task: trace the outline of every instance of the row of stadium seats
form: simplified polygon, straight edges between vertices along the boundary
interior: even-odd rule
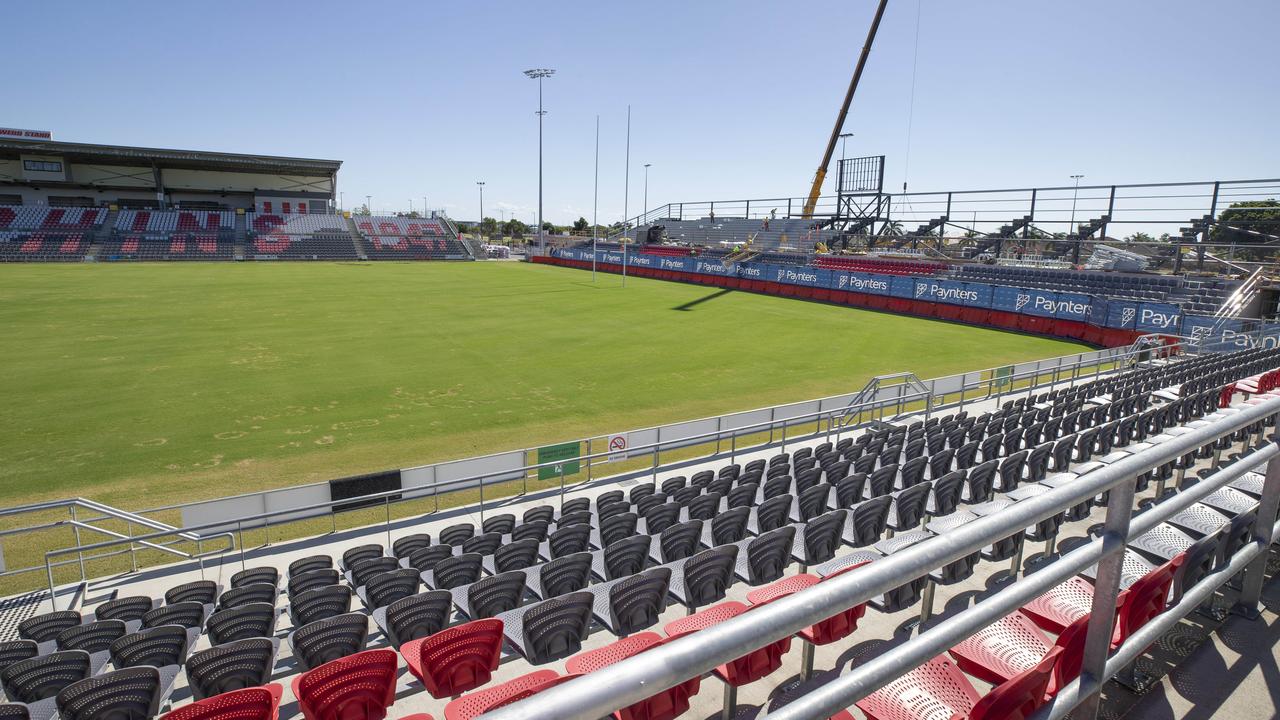
[[[245,253],[247,259],[265,260],[269,259],[324,260],[359,259],[350,235],[345,231],[328,230],[309,234],[290,234],[278,231],[253,236],[248,240]]]
[[[1280,351],[1251,350],[1138,370],[1016,401],[975,417],[965,413],[888,427],[762,459],[571,500],[486,519],[396,538],[389,546],[366,542],[334,556],[320,553],[292,561],[283,574],[273,565],[237,571],[225,591],[213,581],[185,583],[164,591],[163,600],[122,593],[85,616],[64,610],[21,622],[17,641],[0,646],[0,687],[35,720],[51,707],[74,720],[107,720],[92,707],[118,707],[120,693],[132,693],[133,718],[154,717],[179,676],[193,699],[167,717],[177,720],[240,718],[273,720],[286,690],[268,684],[284,666],[304,718],[331,720],[340,707],[364,706],[358,717],[381,717],[390,705],[411,700],[395,686],[401,660],[428,695],[444,702],[444,718],[469,718],[578,674],[603,671],[613,662],[703,629],[1043,492],[1176,433],[1231,399],[1237,389],[1260,392],[1275,384]],[[1073,677],[1092,585],[1079,577],[953,649],[948,669],[934,660],[858,704],[874,717],[914,717],[907,698],[927,696],[964,716],[978,699],[966,674],[994,685],[998,698],[1025,691],[1038,703]],[[1251,478],[1210,496],[1133,543],[1120,608],[1121,640],[1250,538],[1261,483]],[[1093,503],[1087,502],[870,602],[881,613],[928,605],[929,587],[954,585],[970,577],[980,562],[1020,561],[1025,540],[1054,542],[1064,522],[1088,518]],[[786,638],[716,669],[732,706],[736,690],[778,671],[791,644]],[[702,679],[693,678],[626,710],[620,717],[674,718],[685,712]],[[867,607],[858,605],[795,636],[809,646],[848,643]],[[1210,446],[1149,473],[1139,484],[1187,486],[1194,463],[1223,448]],[[508,682],[490,683],[501,662],[522,664],[530,671]],[[289,662],[281,662],[276,626],[286,616]],[[692,614],[666,621],[655,633],[671,599]],[[585,651],[583,641],[596,630],[618,639]],[[744,603],[726,597],[739,584],[751,586]],[[985,653],[992,643],[1020,649],[1015,653]],[[536,668],[564,660],[566,673]]]
[[[377,236],[401,236],[406,237],[429,236],[441,236],[446,234],[442,222],[433,218],[428,219],[393,216],[359,216],[354,218],[355,225],[359,233],[366,237]]]
[[[1216,310],[1231,290],[1219,281],[1198,282],[1193,289],[1182,277],[1151,275],[1126,275],[1097,271],[1049,270],[972,264],[959,266],[956,279],[1006,284],[1071,292],[1078,292],[1113,297],[1183,303],[1188,311],[1200,312]]]
[[[105,208],[65,208],[28,205],[12,206],[0,205],[0,230],[24,230],[71,231],[88,232],[105,221],[107,212]]]
[[[371,260],[440,260],[454,258],[467,257],[466,250],[458,240],[441,235],[433,237],[429,236],[380,236],[364,237],[361,241],[367,258]]]
[[[82,261],[91,244],[82,233],[10,232],[0,232],[0,261],[9,262],[57,262]]]
[[[820,268],[839,270],[898,275],[932,275],[947,269],[947,265],[939,263],[886,260],[862,257],[817,255],[810,264]]]
[[[229,260],[234,257],[234,245],[215,233],[195,233],[176,232],[165,235],[116,234],[103,243],[97,254],[98,259],[106,261],[133,260]]]
[[[282,215],[264,213],[257,213],[247,216],[247,226],[250,234],[279,233],[289,235],[296,235],[331,230],[348,232],[347,220],[341,215],[321,214]]]
[[[155,234],[173,232],[203,232],[232,231],[235,226],[235,214],[231,211],[197,211],[121,210],[116,218],[115,229],[123,232],[143,234]]]

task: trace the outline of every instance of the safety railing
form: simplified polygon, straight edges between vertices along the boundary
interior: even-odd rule
[[[978,603],[769,713],[770,720],[811,720],[831,717],[1093,564],[1098,567],[1080,677],[1057,694],[1052,703],[1039,711],[1038,720],[1096,717],[1102,685],[1145,650],[1152,641],[1238,572],[1245,571],[1238,607],[1247,614],[1257,612],[1268,547],[1280,531],[1275,519],[1280,502],[1280,447],[1273,441],[1197,484],[1133,516],[1137,476],[1248,427],[1245,443],[1260,444],[1264,423],[1280,415],[1280,399],[1271,399],[1212,420],[1186,433],[1079,477],[1076,481],[1022,501],[888,556],[703,630],[611,665],[608,672],[579,677],[482,716],[483,720],[585,720],[605,716],[799,631],[967,556],[1083,502],[1109,492],[1103,531],[1095,538]],[[1115,653],[1109,651],[1126,542],[1264,463],[1267,474],[1251,541],[1233,555],[1226,566],[1202,579],[1182,600],[1129,637]]]

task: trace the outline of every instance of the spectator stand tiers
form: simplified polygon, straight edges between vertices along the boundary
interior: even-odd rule
[[[334,536],[274,544],[225,561],[106,580],[115,593],[86,592],[89,604],[27,618],[7,645],[0,683],[30,718],[45,718],[53,703],[65,716],[93,679],[106,707],[122,701],[110,688],[128,686],[138,719],[151,717],[171,701],[179,714],[221,718],[209,705],[254,710],[235,717],[380,718],[427,712],[438,718],[466,718],[543,691],[576,674],[606,673],[613,663],[758,609],[779,598],[860,568],[982,516],[996,513],[1254,402],[1278,396],[1280,350],[1248,350],[1145,365],[1005,402],[972,403],[962,412],[892,419],[873,427],[676,469],[656,469],[651,480],[599,481],[569,494],[519,498],[485,512],[418,517]],[[707,717],[718,710],[759,715],[784,704],[800,690],[777,687],[799,673],[811,689],[893,639],[913,617],[926,624],[961,611],[1000,574],[1020,575],[1028,565],[1053,561],[1056,545],[1086,538],[1101,516],[1104,496],[1080,504],[876,598],[624,709],[621,718]],[[1022,717],[1079,673],[1080,619],[1093,589],[1089,570],[858,704],[871,717],[919,717],[911,708],[942,708],[940,716]],[[1250,476],[1210,495],[1130,544],[1114,644],[1120,643],[1248,541],[1257,520],[1260,479]],[[1135,512],[1169,499],[1198,482],[1199,470],[1234,461],[1232,450],[1262,444],[1262,422],[1140,476]],[[1014,701],[1020,712],[979,711]],[[266,689],[250,697],[233,694],[253,685]],[[78,720],[111,720],[87,710]]]
[[[452,235],[445,223],[435,218],[413,218],[393,216],[356,216],[352,218],[367,258],[371,260],[431,260],[466,259],[470,257],[460,241]]]
[[[277,214],[264,212],[248,215],[247,226],[249,230],[246,258],[256,260],[288,259],[293,260],[354,260],[359,258],[345,219],[340,215],[318,214]]]
[[[120,210],[111,236],[98,251],[97,258],[103,261],[134,260],[231,260],[234,255],[235,214],[229,211],[189,210]]]
[[[43,206],[0,206],[0,261],[14,262],[49,261],[82,261],[90,248],[94,235],[106,218],[107,211],[102,208],[62,208]]]

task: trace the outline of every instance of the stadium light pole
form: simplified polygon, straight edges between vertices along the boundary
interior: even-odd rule
[[[853,133],[843,133],[838,136],[841,140],[841,160],[846,159],[845,144],[846,140],[854,135]]]
[[[598,239],[598,189],[599,145],[599,116],[597,113],[596,120],[595,153],[594,168],[593,213],[592,227],[593,239],[592,268],[592,278],[593,284],[596,280]]]
[[[371,199],[371,195],[366,195],[366,204],[365,208],[368,214],[372,215]]]
[[[538,80],[538,90],[539,104],[537,113],[538,119],[539,181],[538,219],[539,255],[545,255],[545,238],[543,230],[543,146],[542,135],[543,117],[546,113],[542,105],[542,80],[554,74],[555,69],[539,68],[523,71],[528,78]]]
[[[479,188],[480,214],[479,223],[478,225],[480,236],[483,240],[482,229],[484,216],[483,209],[483,193],[485,182],[483,181],[476,181]]]
[[[1084,176],[1081,174],[1075,174],[1070,177],[1074,180],[1073,199],[1071,214],[1071,218],[1069,222],[1068,235],[1070,234],[1074,226],[1074,218],[1076,210],[1076,204],[1078,193],[1079,180]]]

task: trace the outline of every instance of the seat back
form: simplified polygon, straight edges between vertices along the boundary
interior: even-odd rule
[[[463,541],[460,546],[463,553],[475,553],[483,556],[493,554],[502,544],[502,535],[495,532],[491,532],[474,536]]]
[[[646,525],[646,532],[651,535],[657,533],[661,533],[678,522],[681,507],[678,503],[663,503],[649,509],[644,514]]]
[[[236,588],[255,583],[263,583],[271,585],[277,585],[279,580],[278,570],[274,567],[258,567],[242,570],[232,575],[229,582],[230,588]]]
[[[524,625],[525,655],[531,664],[537,665],[562,659],[578,652],[590,624],[594,596],[588,592],[576,592],[546,600],[534,606],[525,613],[523,620]]]
[[[308,670],[340,658],[359,653],[365,649],[368,633],[368,616],[361,613],[349,613],[301,626],[290,635],[290,644],[301,668]]]
[[[450,621],[453,610],[452,596],[448,591],[436,590],[413,595],[393,602],[385,608],[384,629],[392,646],[398,648],[406,642],[431,635],[443,629]]]
[[[539,540],[533,537],[528,537],[523,539],[514,540],[499,547],[493,554],[493,562],[496,571],[500,573],[528,568],[538,561]]]
[[[587,524],[580,524],[561,527],[549,535],[548,540],[551,557],[557,558],[581,552],[588,550],[591,527]]]
[[[9,700],[28,704],[56,696],[62,689],[75,682],[88,677],[91,670],[91,659],[89,654],[81,649],[55,652],[15,662],[0,672],[0,682]]]
[[[966,472],[962,470],[957,470],[943,476],[933,482],[933,498],[932,515],[936,517],[948,515],[952,513],[957,509],[966,479]]]
[[[467,586],[467,593],[472,617],[476,619],[491,617],[519,606],[524,596],[526,577],[524,571],[511,571],[484,578]]]
[[[357,560],[350,570],[352,584],[357,587],[365,585],[376,575],[396,570],[400,567],[399,562],[396,558],[387,556],[381,556],[374,558]]]
[[[852,517],[851,526],[853,531],[855,547],[862,547],[873,544],[880,540],[886,529],[888,514],[893,502],[893,498],[887,494],[864,501],[852,509]]]
[[[764,484],[763,495],[764,499],[769,499],[790,493],[793,480],[789,475],[781,475],[768,478]]]
[[[55,639],[58,634],[64,630],[82,624],[82,618],[79,612],[69,610],[44,613],[28,618],[20,622],[18,626],[19,638],[31,640],[41,643]]]
[[[516,519],[514,514],[500,514],[483,519],[481,526],[482,533],[488,533],[509,534],[514,527]],[[619,491],[619,499],[621,499],[621,494]]]
[[[480,578],[482,567],[482,555],[475,553],[467,553],[446,558],[437,563],[432,574],[432,581],[433,589],[448,590],[475,582]]]
[[[692,556],[698,549],[702,532],[703,522],[699,520],[691,520],[683,523],[672,525],[661,532],[659,539],[659,545],[664,564]]]
[[[165,688],[160,669],[149,666],[122,669],[81,680],[67,686],[58,693],[56,702],[60,718],[67,720],[135,720],[155,717],[158,712]]]
[[[795,499],[792,495],[788,494],[769,499],[759,505],[756,510],[756,525],[757,533],[767,532],[783,526],[789,523],[791,505]]]
[[[687,606],[695,608],[722,600],[733,581],[738,549],[737,545],[728,545],[706,550],[690,558],[684,567],[684,581]]]
[[[650,627],[656,623],[660,614],[666,609],[671,573],[669,568],[662,567],[652,569],[622,580],[612,585],[609,589],[608,601],[614,625],[613,630],[615,634],[622,636]]]
[[[277,641],[263,636],[236,641],[193,653],[186,659],[185,670],[193,697],[197,700],[240,689],[267,684],[270,680],[277,650]]]
[[[758,483],[750,482],[752,483],[742,483],[732,488],[726,497],[727,503],[730,508],[749,507],[754,504],[757,495],[759,491],[759,487]]]
[[[372,576],[364,587],[364,593],[365,601],[370,610],[384,607],[396,601],[416,594],[420,588],[421,580],[418,571],[412,568],[402,568]]]
[[[808,488],[800,493],[797,500],[797,507],[802,520],[809,520],[825,512],[828,508],[828,500],[832,489],[831,485],[824,483],[819,483]]]
[[[213,613],[207,620],[206,631],[212,645],[220,645],[225,643],[252,637],[271,637],[274,633],[277,614],[274,605],[259,602],[247,604]]]
[[[261,687],[249,687],[191,703],[165,714],[163,720],[226,720],[233,718],[240,720],[276,720],[283,687],[275,683]]]
[[[430,534],[424,533],[415,533],[395,540],[392,545],[392,553],[396,558],[403,559],[410,557],[414,552],[423,548],[430,547],[432,540]]]
[[[325,568],[300,573],[296,575],[290,575],[286,586],[292,602],[294,597],[310,590],[339,584],[340,578],[337,570],[332,568]]]
[[[243,605],[263,603],[274,607],[278,594],[276,585],[266,583],[252,583],[228,590],[221,595],[218,602],[218,607],[222,610],[235,608]]]
[[[297,560],[290,563],[287,569],[287,574],[289,578],[308,572],[333,568],[333,560],[329,555],[322,554],[305,557]]]
[[[842,544],[842,537],[848,511],[841,509],[836,509],[813,519],[806,524],[804,531],[804,543],[805,563],[811,565],[831,560]]]
[[[341,566],[346,570],[351,570],[358,562],[381,557],[385,554],[382,546],[378,544],[365,544],[348,549],[344,552],[341,559]]]
[[[408,566],[420,572],[434,571],[437,564],[442,560],[453,556],[453,547],[448,545],[435,545],[418,549],[412,552],[407,559]]]
[[[551,505],[541,505],[526,510],[522,516],[522,520],[526,523],[537,521],[545,522],[549,524],[554,520],[555,510]]]
[[[749,518],[749,509],[745,507],[735,507],[717,515],[711,520],[711,532],[713,545],[717,546],[737,542],[745,538],[747,522]]]
[[[968,479],[968,485],[969,489],[968,500],[971,504],[976,504],[989,501],[991,499],[997,465],[997,460],[989,460],[975,466],[969,470]]]
[[[1113,637],[1113,644],[1121,643],[1150,620],[1161,613],[1166,609],[1170,588],[1176,572],[1186,559],[1186,553],[1181,553],[1136,581],[1126,590],[1121,593],[1117,601],[1116,633]]]
[[[601,522],[600,535],[602,544],[607,546],[619,540],[635,535],[638,522],[638,517],[635,513],[627,512],[607,518]]]
[[[759,536],[747,544],[747,557],[749,584],[756,585],[771,582],[780,578],[791,560],[791,550],[794,542],[795,526],[786,526]]]
[[[20,639],[0,642],[0,671],[17,662],[35,657],[39,654],[39,646],[35,641]]]
[[[153,608],[155,604],[151,597],[141,596],[128,596],[109,601],[98,605],[93,612],[96,620],[111,620],[132,621],[141,620],[142,616]]]
[[[995,687],[975,704],[968,714],[969,720],[1022,720],[1029,717],[1045,703],[1046,690],[1050,681],[1054,667],[1062,653],[1062,648],[1054,646],[1036,665]]]
[[[59,650],[83,650],[92,654],[108,650],[112,642],[124,636],[127,632],[124,622],[119,620],[101,620],[72,627],[60,632],[56,639],[56,645]]]
[[[181,602],[169,605],[163,605],[145,614],[142,619],[141,628],[147,628],[174,624],[189,628],[199,628],[203,626],[205,619],[205,605],[197,602]]]
[[[917,527],[922,520],[928,498],[932,489],[932,484],[926,481],[898,492],[894,497],[894,504],[896,519],[896,530],[902,530]]]
[[[303,715],[308,720],[381,720],[394,700],[398,661],[395,652],[385,648],[361,652],[327,662],[304,673],[295,679],[293,686]]]
[[[850,474],[839,480],[835,484],[837,507],[851,508],[862,500],[867,481],[867,473],[855,473]]]
[[[467,540],[475,536],[475,527],[470,523],[460,523],[445,528],[440,532],[439,537],[440,542],[452,546],[459,546]]]
[[[649,562],[649,550],[651,543],[650,536],[633,535],[614,542],[603,549],[603,561],[606,569],[607,579],[611,580],[635,574],[645,569]]]

